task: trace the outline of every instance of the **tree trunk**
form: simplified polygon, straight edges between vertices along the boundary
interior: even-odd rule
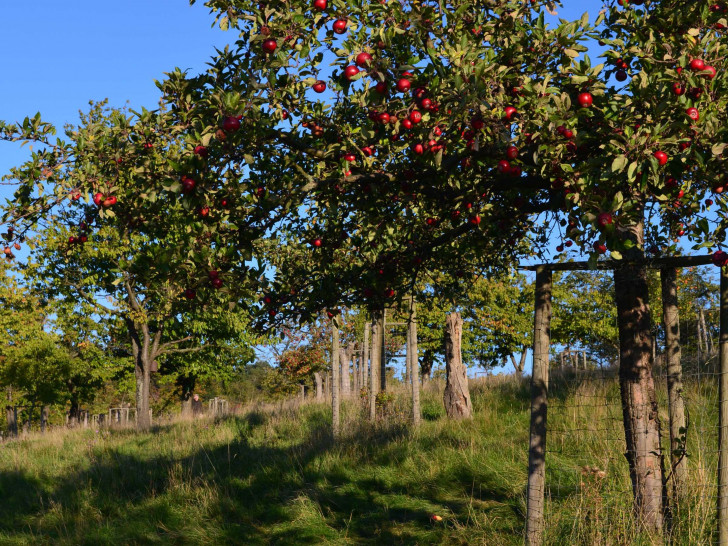
[[[180,387],[181,399],[181,410],[183,416],[188,417],[192,415],[192,397],[193,397],[196,384],[196,377],[193,375],[180,375],[177,379],[177,383]]]
[[[331,355],[332,377],[332,428],[334,439],[340,435],[340,380],[339,375],[340,357],[339,334],[339,327],[337,318],[332,319],[332,350]]]
[[[367,321],[364,326],[364,339],[362,349],[362,359],[360,365],[360,387],[363,389],[367,388],[367,381],[369,377],[369,372],[370,342],[370,336],[371,324]]]
[[[380,382],[380,392],[386,392],[387,388],[386,365],[387,367],[386,352],[386,309],[384,309],[380,316],[380,324],[378,330],[380,338],[379,342],[380,354],[379,358],[380,360],[380,370],[379,374]]]
[[[8,428],[9,435],[16,437],[18,436],[17,417],[17,407],[8,405],[6,408],[6,412]]]
[[[314,374],[316,402],[322,402],[324,399],[323,385],[322,376],[321,372],[315,372]]]
[[[137,387],[141,389],[141,394],[137,393],[137,428],[140,430],[147,430],[151,427],[150,408],[150,387],[151,373],[150,369],[151,361],[142,351],[136,365],[137,369]]]
[[[628,462],[634,497],[634,512],[638,522],[651,532],[662,533],[665,489],[663,467],[664,463],[660,435],[660,424],[652,371],[652,340],[647,275],[645,266],[625,265],[614,271],[620,350],[620,362],[619,373],[626,444],[626,458]],[[625,259],[635,261],[643,258],[643,222],[624,228],[626,237],[634,243],[633,251],[625,251]]]
[[[41,407],[40,423],[40,427],[41,433],[45,433],[47,428],[49,413],[49,408],[46,404]]]
[[[673,502],[681,496],[687,476],[687,460],[685,456],[686,421],[684,400],[682,396],[682,374],[679,317],[677,286],[677,271],[673,268],[662,268],[661,273],[661,280],[663,311],[663,321],[665,333],[665,354],[666,358],[669,416],[671,467]]]
[[[447,315],[445,337],[446,379],[446,385],[444,393],[444,404],[448,417],[455,419],[470,418],[472,413],[472,407],[469,392],[466,368],[462,360],[461,347],[463,321],[459,313],[452,313]]]
[[[349,397],[350,393],[349,354],[348,347],[341,347],[339,352],[340,372],[341,398],[344,399]]]
[[[423,386],[431,377],[431,373],[434,363],[434,353],[432,349],[428,349],[424,351],[422,360],[421,365],[421,374]]]
[[[381,315],[378,311],[373,313],[372,336],[372,340],[370,364],[370,381],[369,404],[369,417],[372,422],[376,420],[376,398],[379,391],[380,382],[379,378],[379,374],[381,366],[381,354],[382,354],[380,329],[381,325]]]
[[[412,404],[413,424],[415,427],[419,426],[421,418],[420,397],[419,362],[417,344],[416,299],[412,296],[410,302],[410,312],[408,328],[407,349],[407,357],[412,398]]]
[[[356,344],[352,342],[349,346],[349,350],[352,357],[352,392],[354,396],[358,396],[360,388],[359,379],[359,372],[361,357],[357,355],[357,351]]]
[[[521,353],[520,359],[517,361],[514,354],[511,354],[510,357],[511,362],[514,368],[515,373],[518,378],[522,377],[526,361],[527,355],[527,351],[525,347],[524,347]],[[563,362],[563,356],[562,358],[562,364]]]

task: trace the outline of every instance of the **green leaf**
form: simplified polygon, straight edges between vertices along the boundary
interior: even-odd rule
[[[628,161],[627,157],[623,155],[618,155],[620,156],[615,157],[612,163],[611,168],[612,172],[618,173],[622,171],[625,167],[627,165]]]

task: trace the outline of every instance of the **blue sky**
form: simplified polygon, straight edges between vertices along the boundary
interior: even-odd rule
[[[109,99],[112,106],[123,106],[128,102],[133,107],[145,106],[154,109],[159,93],[153,82],[177,66],[201,72],[216,47],[222,47],[237,36],[211,27],[213,19],[202,3],[191,6],[184,0],[127,0],[120,2],[37,0],[31,4],[15,1],[3,2],[0,30],[5,45],[0,50],[0,120],[16,121],[40,111],[44,119],[59,127],[78,119],[78,111],[87,109],[89,100]],[[0,147],[0,173],[6,173],[8,168],[22,161],[27,154],[16,146],[4,143]],[[11,193],[7,187],[0,190],[0,198],[10,197]]]

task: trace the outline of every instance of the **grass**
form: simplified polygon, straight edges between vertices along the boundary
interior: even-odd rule
[[[335,444],[330,437],[330,409],[324,405],[292,403],[250,407],[240,414],[219,420],[183,421],[162,425],[145,435],[124,429],[59,431],[0,444],[0,544],[469,544],[506,545],[523,543],[528,433],[528,387],[512,378],[488,378],[471,384],[475,416],[471,421],[451,422],[444,418],[438,385],[423,393],[423,424],[416,433],[409,429],[405,394],[395,398],[388,421],[372,426],[362,422],[363,410],[355,400],[344,405],[344,437]],[[640,536],[630,519],[630,485],[625,462],[618,389],[613,378],[592,381],[585,375],[554,378],[548,455],[547,544],[652,544],[652,538]],[[715,451],[716,389],[706,379],[686,387],[692,422],[689,438],[691,481],[671,529],[672,544],[708,544],[713,540],[715,495]],[[432,522],[432,514],[442,515],[443,522]]]

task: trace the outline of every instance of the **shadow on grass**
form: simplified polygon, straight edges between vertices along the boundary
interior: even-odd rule
[[[302,441],[282,447],[266,447],[251,439],[251,434],[266,424],[266,415],[254,412],[241,417],[230,417],[222,424],[237,432],[235,442],[208,450],[202,446],[183,458],[153,452],[155,437],[149,434],[135,438],[136,452],[124,446],[98,448],[82,468],[68,474],[39,479],[22,470],[0,472],[0,539],[58,544],[311,544],[332,543],[411,544],[464,543],[456,529],[469,521],[471,507],[462,492],[473,489],[473,499],[512,506],[514,517],[504,526],[518,544],[522,519],[517,500],[497,485],[497,479],[477,474],[463,466],[448,475],[416,480],[396,479],[399,461],[407,455],[407,427],[365,428],[334,445],[326,422],[314,418]],[[452,513],[452,524],[433,525],[429,520],[434,507]],[[377,478],[371,473],[374,468],[386,468],[395,479]],[[170,430],[160,427],[158,433]]]

